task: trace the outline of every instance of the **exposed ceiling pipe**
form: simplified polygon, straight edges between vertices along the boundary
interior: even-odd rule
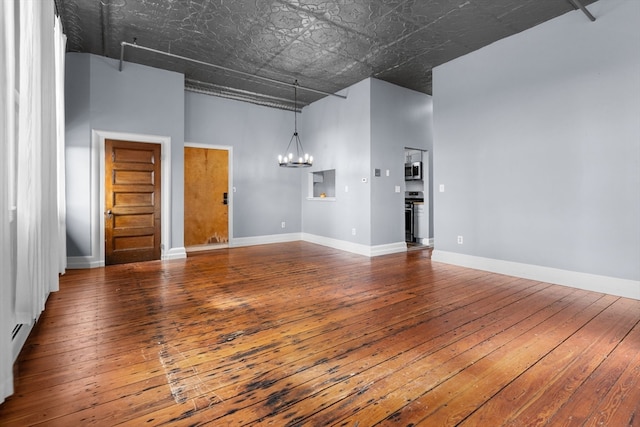
[[[194,92],[218,96],[231,99],[238,100],[285,110],[301,112],[300,109],[295,110],[291,100],[283,98],[225,86],[203,82],[191,79],[185,79],[185,89]]]
[[[126,45],[135,48],[140,49],[159,54],[211,67],[232,73],[234,73],[245,76],[250,78],[257,79],[281,85],[293,87],[303,90],[329,96],[334,96],[339,98],[346,99],[347,97],[343,95],[323,91],[315,89],[273,79],[232,69],[222,66],[170,53],[139,45],[134,43],[130,43],[122,41],[121,46],[120,61],[119,70],[122,71],[124,58],[124,50]]]
[[[566,0],[568,1],[577,9],[579,9],[587,16],[590,21],[594,22],[596,19],[586,8],[579,0]]]

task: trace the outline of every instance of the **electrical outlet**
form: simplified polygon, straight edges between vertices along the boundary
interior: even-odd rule
[[[355,236],[356,234],[356,228],[352,228],[352,235]]]
[[[459,244],[463,244],[463,236],[457,236],[457,243]]]
[[[283,221],[281,223],[281,228],[285,229],[284,228],[286,227],[286,223],[287,222]]]

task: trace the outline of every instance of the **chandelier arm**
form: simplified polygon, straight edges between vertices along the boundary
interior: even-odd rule
[[[290,151],[289,150],[292,143],[297,133],[294,133],[291,138],[288,145],[286,150],[285,152],[285,156],[287,156]]]

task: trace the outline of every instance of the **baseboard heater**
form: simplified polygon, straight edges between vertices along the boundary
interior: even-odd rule
[[[12,341],[15,340],[16,337],[21,329],[23,325],[24,324],[17,324],[14,328],[12,332]]]

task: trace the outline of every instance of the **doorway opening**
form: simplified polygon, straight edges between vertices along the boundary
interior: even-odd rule
[[[105,266],[105,160],[105,143],[106,139],[129,141],[134,141],[138,143],[160,144],[161,148],[161,236],[160,248],[162,260],[185,258],[184,247],[171,248],[170,237],[171,211],[170,207],[171,193],[171,138],[162,136],[105,131],[93,129],[92,134],[91,157],[91,220],[90,224],[91,234],[91,256],[86,258],[84,265],[90,268],[101,267]]]
[[[229,247],[229,243],[231,236],[232,201],[231,168],[232,162],[231,147],[186,143],[184,150],[184,240],[187,253],[197,252]]]
[[[430,192],[429,153],[427,150],[405,147],[404,151],[405,185],[405,241],[409,250],[414,249],[423,249],[433,247],[433,240],[430,222],[431,201]]]

